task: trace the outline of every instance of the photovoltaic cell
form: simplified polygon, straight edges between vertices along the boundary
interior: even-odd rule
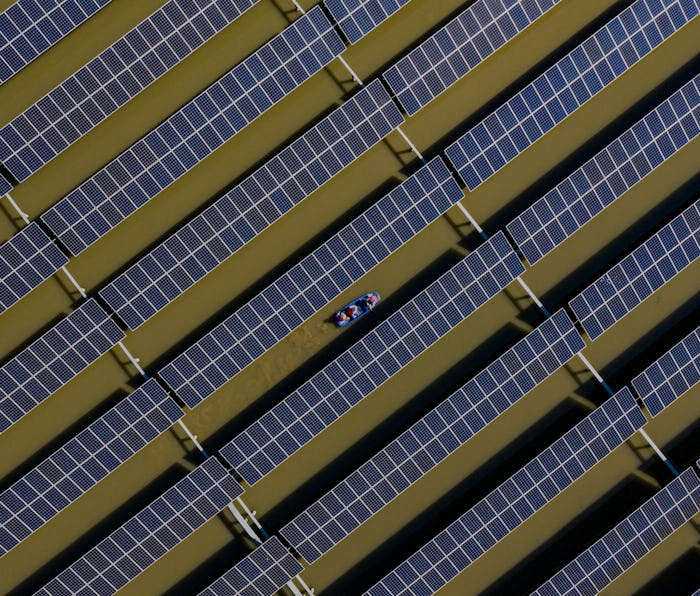
[[[229,192],[176,232],[100,291],[100,295],[131,329],[135,329],[215,268],[396,128],[404,119],[380,81],[374,81],[248,177]]]
[[[3,83],[105,6],[110,0],[19,0],[0,14],[0,84]]]
[[[413,115],[494,53],[557,4],[560,0],[528,0],[508,1],[478,0],[382,74],[406,113]]]
[[[689,468],[681,474],[556,574],[532,594],[538,596],[576,595],[593,596],[600,592],[682,526],[700,511],[700,479],[693,468]]]
[[[105,119],[251,7],[258,0],[205,0],[195,3],[190,0],[171,0],[164,5],[37,102],[0,129],[0,160],[17,180],[23,181]]]
[[[350,43],[354,44],[386,20],[411,0],[324,0],[324,4],[336,23]]]
[[[36,223],[31,223],[0,246],[0,314],[34,289],[68,262],[67,257]]]
[[[94,299],[89,299],[0,368],[0,432],[4,432],[21,418],[81,372],[125,337],[124,333]]]
[[[643,178],[658,167],[700,134],[700,74],[663,102],[604,149],[569,176],[508,224],[507,228],[530,264],[534,264],[572,235]]]
[[[281,542],[277,537],[272,537],[262,544],[202,592],[199,596],[230,596],[234,594],[238,596],[273,596],[289,581],[302,571],[303,567]]]
[[[698,200],[572,300],[569,304],[591,340],[598,337],[700,256],[700,200]]]
[[[635,390],[652,416],[657,415],[687,391],[696,385],[700,380],[700,327],[698,327],[647,368],[639,375],[633,379],[632,384]]]
[[[52,580],[35,594],[42,596],[71,596],[75,594],[95,594],[100,596],[115,593],[212,518],[243,492],[242,488],[215,458],[210,458],[189,474]]]
[[[68,506],[184,416],[184,412],[159,384],[156,380],[152,378],[104,414],[7,489],[0,496],[0,557],[6,553]]]
[[[333,60],[345,47],[320,8],[315,7],[179,110],[44,213],[42,220],[72,254],[77,255],[204,159],[268,109]]]
[[[254,484],[284,461],[451,330],[504,288],[523,272],[523,266],[502,233],[498,233],[456,265],[300,387],[221,449],[220,453],[248,484]]]
[[[552,374],[584,347],[581,337],[563,308],[556,313],[397,438],[283,528],[280,533],[308,563],[313,563],[387,504],[415,483],[526,394]]]
[[[625,388],[616,394],[517,472],[508,480],[480,501],[438,535],[423,546],[366,593],[370,596],[399,596],[435,593],[482,555],[527,520],[610,453],[644,425],[645,419],[629,389]]]
[[[193,408],[317,312],[437,218],[464,196],[441,159],[437,157],[315,250],[294,267],[157,373],[189,407]]]
[[[696,16],[700,10],[697,0],[637,0],[618,15],[449,147],[446,154],[468,187],[473,190],[525,150],[568,116],[633,66]]]
[[[0,197],[2,197],[12,190],[13,184],[5,178],[5,177],[0,171]]]

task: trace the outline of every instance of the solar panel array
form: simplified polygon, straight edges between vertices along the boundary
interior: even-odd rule
[[[285,274],[162,369],[158,374],[189,407],[195,407],[244,368],[309,318],[428,225],[464,196],[440,158],[435,158],[292,268]]]
[[[18,0],[0,14],[0,83],[3,83],[101,9],[111,0],[43,0],[39,2],[35,0]]]
[[[608,23],[449,147],[446,154],[470,190],[474,189],[535,142],[582,105],[638,62],[696,16],[700,10],[696,0],[637,0]]]
[[[135,329],[159,311],[220,264],[396,128],[404,119],[380,81],[374,81],[248,177],[229,192],[176,232],[100,291],[100,295],[131,329]]]
[[[613,142],[556,186],[510,223],[507,228],[529,263],[534,264],[562,243],[643,178],[658,167],[700,134],[700,75],[698,75],[621,135]]]
[[[700,327],[697,328],[675,345],[662,356],[631,381],[635,390],[652,416],[657,415],[700,381]]]
[[[196,3],[189,0],[171,0],[38,101],[0,129],[0,160],[17,180],[23,181],[105,119],[251,7],[258,0],[205,0]]]
[[[46,596],[68,596],[79,593],[104,595],[115,593],[204,524],[215,516],[233,500],[244,492],[242,488],[215,458],[209,458],[154,501],[67,568],[35,594]]]
[[[183,411],[155,379],[150,379],[79,433],[0,495],[0,557],[6,553],[85,493],[185,415]]]
[[[413,115],[551,9],[560,0],[528,0],[516,2],[477,0],[473,4],[383,73],[383,77],[407,114]]]
[[[589,337],[595,339],[616,323],[700,256],[700,200],[698,200],[636,249],[568,303]]]
[[[8,241],[0,246],[0,314],[21,299],[68,262],[67,257],[36,223],[30,223]]]
[[[345,47],[320,7],[315,7],[179,110],[44,213],[41,219],[74,256],[78,254],[121,222],[275,104],[334,59]]]
[[[324,0],[325,6],[347,39],[353,44],[360,40],[410,1],[411,0]]]
[[[533,593],[538,596],[554,596],[568,594],[595,595],[599,593],[700,511],[700,479],[693,468],[689,468],[670,483],[572,561]]]
[[[5,364],[0,369],[0,432],[3,432],[86,368],[125,337],[124,333],[94,299],[89,299]]]
[[[234,594],[238,596],[271,596],[276,593],[289,581],[304,569],[296,559],[276,537],[272,537],[262,544],[199,594],[202,596],[230,596]]]
[[[488,495],[412,555],[367,592],[371,596],[398,596],[408,594],[433,594],[533,515],[642,427],[646,420],[629,389],[624,388],[608,400]]]
[[[5,178],[1,171],[0,174],[0,198],[2,197],[12,190],[13,184]]]
[[[284,461],[442,337],[504,288],[525,270],[502,233],[498,233],[456,265],[300,387],[221,449],[220,453],[251,486]]]
[[[311,564],[426,474],[580,351],[585,345],[573,323],[563,309],[556,313],[397,438],[390,443],[333,489],[282,528],[281,534],[307,562]]]

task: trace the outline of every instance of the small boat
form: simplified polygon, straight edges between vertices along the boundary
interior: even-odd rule
[[[334,315],[334,320],[339,327],[345,327],[351,324],[367,314],[378,304],[381,298],[377,292],[371,292],[359,298],[358,298],[345,306]]]

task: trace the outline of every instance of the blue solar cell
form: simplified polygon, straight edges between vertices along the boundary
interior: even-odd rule
[[[599,593],[682,526],[700,511],[700,479],[693,468],[689,468],[680,475],[557,573],[534,592],[533,596],[555,596],[567,594],[595,594]]]
[[[125,337],[124,333],[94,299],[89,299],[5,364],[0,369],[0,432],[3,432],[81,372]]]
[[[324,5],[342,32],[351,44],[354,44],[386,20],[411,0],[324,0]]]
[[[296,140],[195,218],[176,232],[100,291],[100,295],[115,313],[133,330],[138,327],[237,251],[396,128],[404,120],[380,81],[374,81],[360,91],[351,99]],[[314,172],[315,177],[309,180],[309,172]]]
[[[700,199],[670,222],[572,300],[569,304],[589,337],[595,339],[616,323],[693,262],[700,256]]]
[[[37,2],[33,0],[18,0],[0,15],[0,84],[6,81],[110,2],[110,0],[66,0]]]
[[[229,503],[243,493],[242,488],[215,458],[209,458],[203,463],[75,562],[35,594],[43,596],[54,596],[66,594],[90,593],[102,595],[115,593],[226,507]]]
[[[700,75],[698,75],[622,134],[613,142],[556,186],[515,219],[508,224],[507,229],[530,264],[534,264],[572,235],[644,177],[686,145],[700,134]],[[653,124],[661,120],[664,115],[664,123],[652,132]],[[653,155],[661,155],[661,159],[654,159]],[[663,151],[664,143],[669,148]]]
[[[0,314],[34,289],[68,262],[68,258],[59,248],[43,231],[36,223],[30,223],[8,241],[0,246]]]
[[[150,379],[79,433],[0,495],[0,556],[10,550],[107,476],[138,451],[168,429],[185,414],[155,379]]]
[[[463,194],[440,158],[436,158],[302,260],[276,281],[160,371],[159,375],[189,407],[193,408],[283,338],[326,305],[462,198]]]
[[[633,379],[632,384],[635,390],[652,416],[657,415],[700,381],[700,327],[698,327],[664,354],[641,373]]]
[[[271,537],[207,588],[201,592],[199,596],[230,596],[234,594],[242,596],[274,595],[289,581],[301,572],[303,568],[296,559],[280,541],[277,537]]]
[[[255,4],[259,0],[205,0],[195,3],[190,0],[171,0],[156,11],[55,88],[0,129],[0,160],[17,180],[23,181],[122,106]]]
[[[501,232],[492,238],[462,260],[449,271],[328,365],[251,426],[222,448],[220,453],[250,485],[257,482],[425,350],[499,292],[525,270]]]
[[[346,48],[319,7],[315,7],[212,85],[43,214],[42,220],[71,253],[77,255],[133,213],[190,169],[208,156],[273,105],[265,89],[269,86],[279,89],[274,101],[286,95],[321,69]],[[222,125],[216,132],[212,127],[215,121]]]
[[[2,197],[12,190],[13,185],[10,181],[6,179],[4,175],[0,171],[0,197]]]
[[[527,3],[519,2],[494,2],[490,0],[478,0],[382,74],[406,112],[413,115],[477,66],[557,4],[560,0],[549,0],[537,3],[533,1]]]
[[[411,594],[432,594],[465,569],[498,542],[513,531],[625,441],[647,422],[628,388],[624,388],[612,397],[474,506],[392,571],[366,593],[370,596],[401,596]]]
[[[495,135],[476,126],[446,149],[446,155],[469,188],[473,190],[586,102],[594,95],[638,62],[649,52],[671,36],[700,12],[700,6],[693,0],[675,0],[664,2],[657,0],[637,0],[494,112],[503,130]],[[684,9],[673,23],[668,19],[667,13],[680,8]],[[633,15],[644,10],[651,16],[638,21]],[[506,139],[510,141],[506,157],[503,149]],[[641,39],[645,42],[632,44],[631,39]]]
[[[281,529],[280,533],[308,563],[314,562],[392,500],[411,486],[546,378],[551,375],[583,348],[584,344],[573,323],[563,309],[556,313],[412,426],[334,488]]]

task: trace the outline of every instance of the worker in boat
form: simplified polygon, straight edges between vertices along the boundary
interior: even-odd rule
[[[347,322],[348,318],[344,311],[341,311],[336,314],[336,318],[337,322],[342,323]]]
[[[377,297],[373,294],[368,294],[365,299],[365,303],[369,309],[371,309],[375,306],[377,302]]]
[[[349,318],[352,318],[356,316],[358,312],[358,307],[354,304],[353,304],[346,308],[345,313]]]

